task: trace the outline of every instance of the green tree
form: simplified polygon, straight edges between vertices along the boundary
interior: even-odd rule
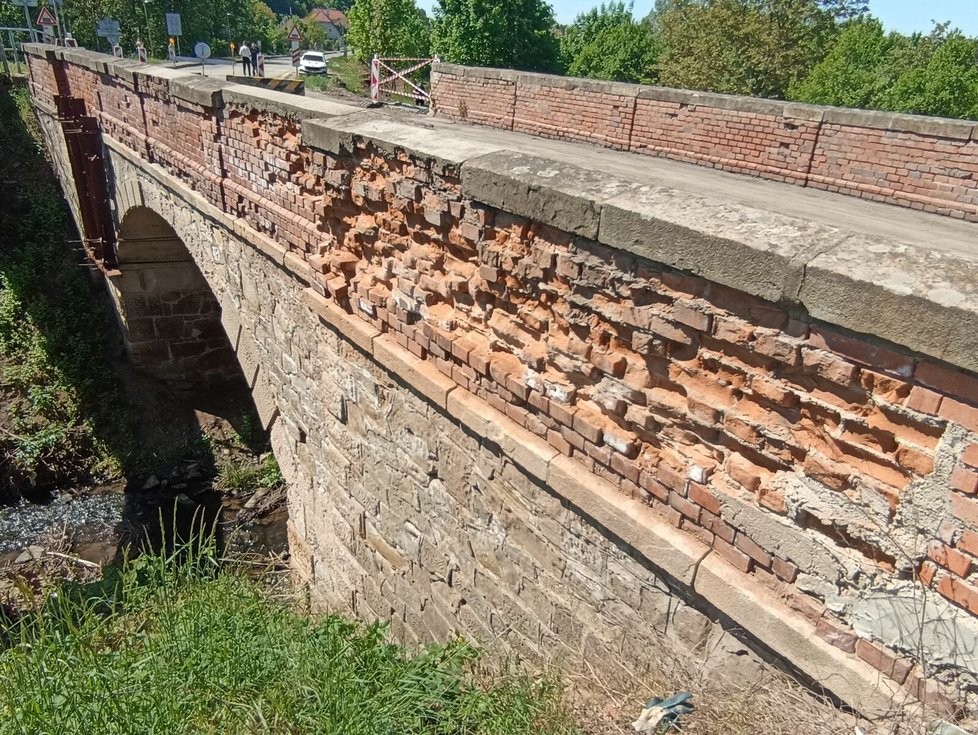
[[[573,62],[582,52],[585,46],[592,42],[601,31],[621,25],[632,22],[632,6],[624,3],[611,1],[603,4],[577,16],[572,24],[565,28],[559,40],[559,45],[562,65],[568,69]]]
[[[919,33],[908,36],[896,33],[885,35],[881,24],[874,18],[861,18],[848,23],[827,55],[806,78],[791,86],[790,98],[805,102],[965,118],[978,118],[978,39],[969,39],[945,24],[938,24],[929,35]]]
[[[348,16],[350,25],[347,35],[347,40],[355,56],[364,61],[370,59],[375,53],[387,56],[426,57],[430,52],[430,38],[428,24],[424,15],[412,0],[355,0]]]
[[[555,72],[560,70],[558,41],[554,33],[553,8],[544,0],[438,0],[432,32],[433,51],[446,61],[469,65],[508,68],[532,71]]]
[[[782,98],[792,83],[805,76],[821,59],[839,30],[836,19],[837,3],[827,4],[818,0],[659,0],[651,19],[659,35],[663,50],[659,62],[659,80],[666,85],[731,93]]]
[[[865,18],[848,23],[827,56],[802,80],[792,85],[789,94],[791,99],[810,103],[863,108],[875,106],[893,80],[887,72],[887,61],[894,47],[894,40],[885,34],[881,23],[876,18]]]
[[[648,24],[634,22],[630,17],[625,21],[599,29],[594,35],[572,58],[567,67],[567,73],[571,75],[607,80],[640,83],[651,83],[657,80],[656,67],[658,48]]]
[[[970,119],[978,119],[978,39],[967,38],[956,31],[932,44],[932,53],[923,52],[916,55],[916,63],[904,68],[891,87],[880,96],[878,106],[887,110]]]

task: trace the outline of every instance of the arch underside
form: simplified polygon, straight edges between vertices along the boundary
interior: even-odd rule
[[[163,378],[208,383],[239,379],[241,375],[232,348],[221,324],[221,306],[186,246],[169,223],[153,210],[143,205],[136,205],[126,211],[118,228],[118,272],[108,280],[121,323],[127,349],[133,363],[145,371]]]

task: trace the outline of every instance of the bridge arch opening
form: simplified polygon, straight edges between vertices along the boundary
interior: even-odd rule
[[[130,359],[140,369],[163,379],[205,384],[242,381],[241,371],[221,322],[221,306],[186,246],[168,222],[154,210],[144,206],[136,206],[126,212],[118,228],[117,249],[118,271],[110,277],[109,282]]]

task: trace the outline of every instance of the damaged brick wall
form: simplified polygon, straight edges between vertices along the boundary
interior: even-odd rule
[[[824,107],[785,102],[510,71],[438,64],[432,74],[432,109],[436,115],[545,137],[584,142],[817,188],[978,222],[978,126],[977,122]]]
[[[176,98],[165,80],[138,73],[129,80],[53,59],[30,56],[32,87],[42,103],[52,65],[63,64],[107,136],[178,178],[244,227],[274,239],[292,271],[347,313],[377,329],[588,471],[636,499],[786,600],[827,642],[866,661],[919,695],[928,680],[905,646],[859,624],[860,599],[916,578],[968,615],[978,615],[978,591],[973,573],[978,555],[978,377],[889,343],[811,320],[801,308],[782,306],[470,200],[463,193],[459,167],[401,150],[393,154],[360,137],[341,151],[320,150],[304,144],[300,119],[236,101],[211,107]],[[946,680],[964,688],[976,684],[965,663],[939,665]]]

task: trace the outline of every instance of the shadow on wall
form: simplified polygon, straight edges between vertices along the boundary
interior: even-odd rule
[[[145,372],[165,379],[201,383],[239,382],[244,379],[220,320],[220,305],[186,247],[169,224],[159,214],[143,206],[136,206],[124,215],[118,233],[118,272],[110,276],[108,280],[128,352],[134,364]]]

